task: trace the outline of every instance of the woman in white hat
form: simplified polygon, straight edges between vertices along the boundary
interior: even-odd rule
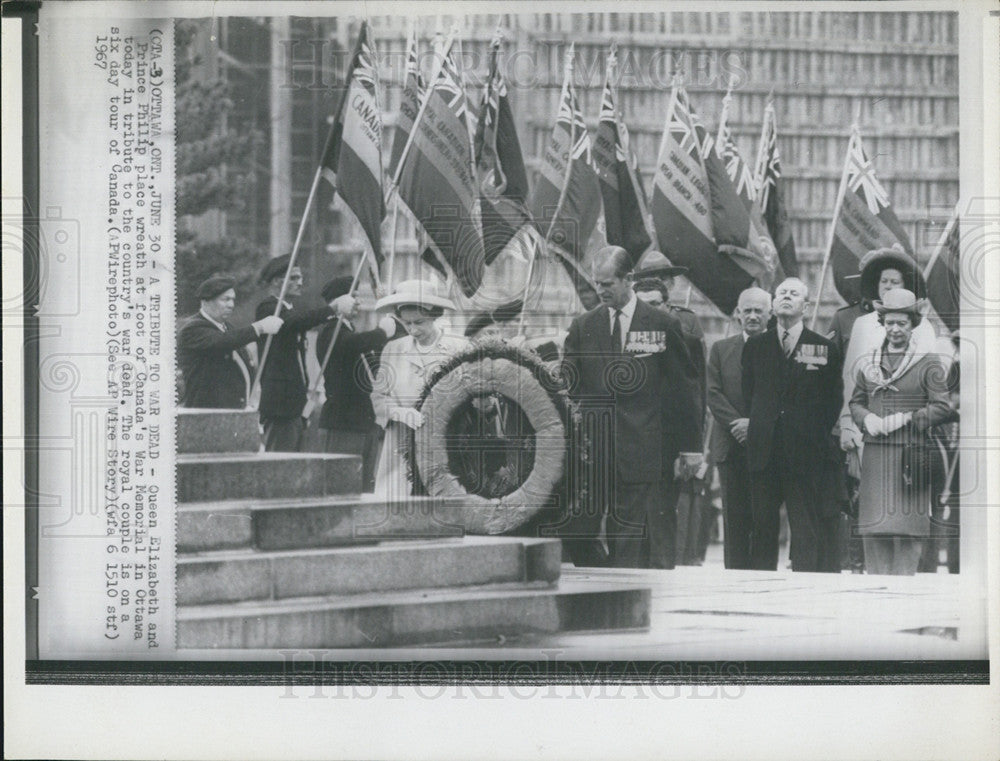
[[[375,478],[375,495],[383,499],[401,499],[410,495],[412,488],[408,479],[405,461],[400,451],[404,438],[404,427],[416,430],[423,425],[423,415],[414,407],[425,383],[441,363],[468,345],[464,339],[445,334],[436,321],[448,310],[455,310],[453,302],[440,294],[435,283],[421,279],[400,282],[392,295],[380,299],[375,305],[378,312],[392,311],[409,335],[387,344],[382,353],[379,369],[371,396],[377,424],[385,428],[386,434]]]
[[[923,543],[930,534],[930,482],[926,474],[911,473],[909,482],[904,478],[903,455],[905,446],[925,441],[929,428],[951,417],[946,372],[936,353],[920,353],[915,346],[914,334],[922,319],[915,295],[911,291],[901,288],[889,291],[873,304],[886,336],[881,345],[871,351],[856,371],[854,391],[849,405],[853,420],[864,436],[860,486],[858,527],[863,539],[866,572],[878,574],[909,575],[916,573]]]

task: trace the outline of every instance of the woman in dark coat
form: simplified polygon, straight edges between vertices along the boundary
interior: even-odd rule
[[[915,575],[924,540],[930,533],[930,488],[925,478],[910,486],[904,485],[902,467],[904,445],[925,440],[928,428],[945,420],[950,415],[945,368],[935,354],[921,353],[914,348],[913,331],[921,319],[914,293],[904,289],[893,289],[874,304],[886,333],[884,342],[867,356],[857,371],[850,407],[852,418],[865,435],[861,470],[859,530],[863,538],[866,572],[878,574]]]

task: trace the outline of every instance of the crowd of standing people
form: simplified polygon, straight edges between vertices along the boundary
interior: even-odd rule
[[[463,337],[446,333],[439,319],[456,305],[431,281],[407,280],[376,302],[377,327],[364,332],[355,328],[360,313],[351,278],[334,278],[321,289],[325,306],[313,310],[295,307],[305,280],[286,255],[269,261],[259,278],[268,295],[256,308],[256,321],[241,329],[228,323],[235,304],[235,282],[227,277],[211,277],[197,289],[201,307],[178,330],[178,363],[183,375],[180,403],[189,408],[258,409],[265,451],[300,452],[313,403],[309,380],[308,334],[316,330],[315,359],[322,368],[325,402],[318,416],[325,450],[361,456],[363,489],[386,500],[404,500],[413,492],[402,449],[407,433],[425,425],[418,401],[424,385],[442,363],[484,338],[535,352],[562,380],[590,435],[596,456],[586,505],[574,505],[558,526],[568,558],[580,566],[668,568],[701,562],[715,519],[710,495],[715,471],[720,485],[725,568],[773,571],[779,567],[782,509],[787,516],[792,571],[904,574],[937,570],[940,550],[947,550],[948,570],[958,571],[957,436],[958,396],[957,336],[939,337],[924,311],[925,283],[915,262],[897,249],[872,250],[860,263],[861,301],[837,311],[826,336],[804,325],[812,294],[800,278],[787,278],[770,293],[754,286],[741,293],[734,317],[738,331],[713,342],[707,357],[704,333],[694,312],[669,301],[675,278],[685,273],[656,251],[647,252],[634,267],[624,249],[610,245],[595,255],[591,279],[601,303],[574,318],[558,339],[530,342],[509,330],[524,305],[473,315]],[[462,472],[494,497],[513,490],[530,454],[529,430],[514,400],[495,395],[476,400],[469,413],[496,438],[512,440],[490,473],[473,457]],[[255,400],[253,343],[263,367]]]

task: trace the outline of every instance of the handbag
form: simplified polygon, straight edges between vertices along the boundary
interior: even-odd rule
[[[902,479],[905,488],[910,491],[920,491],[929,487],[933,483],[942,483],[946,475],[947,466],[942,455],[943,448],[930,433],[923,440],[903,445],[901,460]]]

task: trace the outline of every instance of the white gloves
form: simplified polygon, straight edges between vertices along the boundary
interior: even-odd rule
[[[864,426],[868,433],[874,436],[884,435],[886,432],[884,426],[883,419],[872,413],[870,413],[864,417]]]
[[[378,328],[382,330],[388,338],[392,338],[396,332],[398,323],[396,321],[390,314],[380,319],[378,323]]]
[[[279,317],[271,315],[252,323],[252,325],[258,335],[272,335],[277,333],[283,325],[283,320]]]
[[[883,428],[885,434],[891,433],[907,424],[912,417],[912,412],[903,413],[897,412],[882,419]]]
[[[350,294],[344,294],[329,302],[329,306],[338,314],[342,317],[349,318],[353,315],[357,307],[357,302],[354,296]]]
[[[418,410],[411,407],[394,407],[389,411],[388,420],[398,422],[414,430],[419,429],[424,423],[424,415]]]
[[[864,417],[864,427],[872,436],[888,435],[907,424],[912,418],[913,412],[897,412],[882,418],[870,413]],[[842,431],[842,443],[844,433]]]
[[[863,437],[861,433],[855,429],[842,426],[840,434],[840,446],[842,450],[846,452],[858,449],[863,442]]]

